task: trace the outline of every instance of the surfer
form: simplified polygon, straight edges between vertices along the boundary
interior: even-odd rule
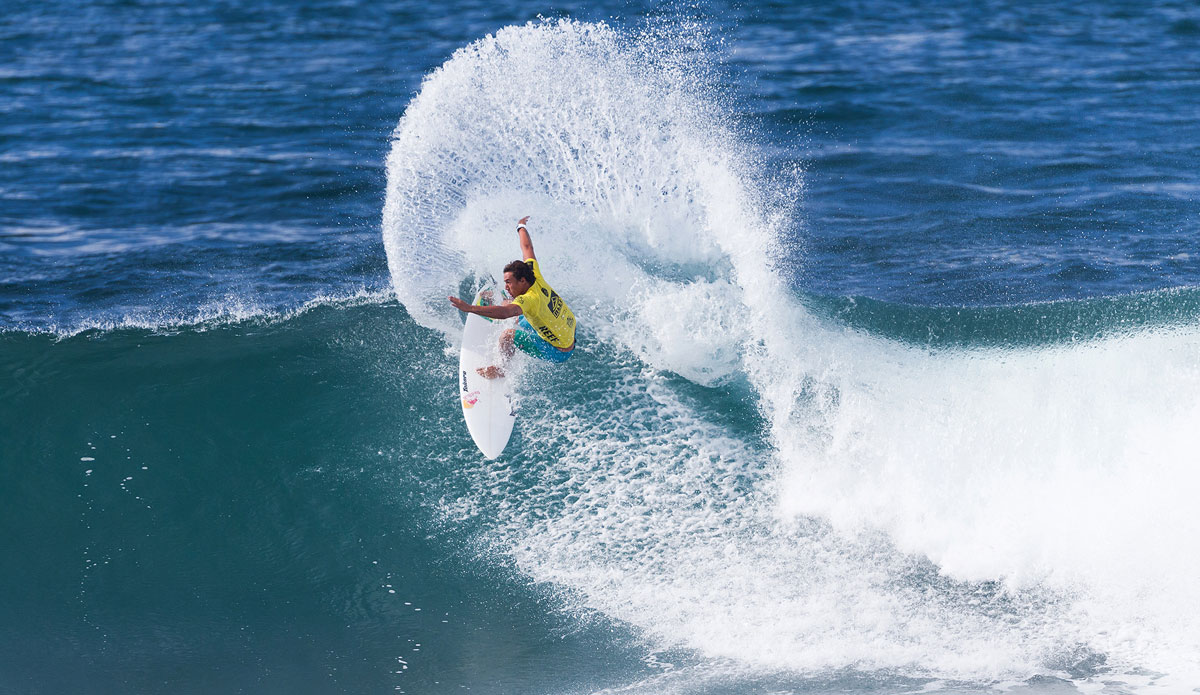
[[[506,362],[518,349],[536,358],[556,363],[566,362],[575,347],[575,332],[576,324],[574,314],[562,299],[545,281],[541,274],[526,225],[529,215],[518,221],[517,231],[523,260],[514,260],[503,268],[505,289],[513,299],[495,306],[475,306],[453,296],[447,298],[460,311],[477,314],[494,319],[505,319],[520,315],[516,328],[506,330],[500,337],[500,350]],[[490,379],[505,375],[500,367],[494,365],[476,370],[481,375]]]

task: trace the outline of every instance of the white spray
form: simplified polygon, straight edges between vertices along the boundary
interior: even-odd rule
[[[562,585],[588,607],[638,626],[659,642],[759,667],[806,672],[850,667],[985,680],[1058,671],[1080,654],[1103,653],[1114,668],[1153,667],[1186,679],[1200,645],[1200,517],[1193,510],[1200,488],[1195,452],[1200,451],[1200,339],[1193,330],[1137,335],[1092,344],[1043,350],[927,352],[825,324],[803,310],[776,271],[783,219],[752,184],[753,153],[735,137],[690,65],[695,50],[593,24],[557,21],[508,28],[466,47],[428,77],[393,134],[383,238],[396,294],[416,321],[455,337],[459,326],[445,298],[471,273],[493,272],[517,254],[512,222],[527,213],[547,278],[574,307],[585,336],[631,353],[651,369],[616,365],[610,385],[587,410],[559,403],[560,417],[526,436],[574,443],[551,469],[567,472],[498,505],[497,541],[533,579]],[[767,451],[729,435],[681,405],[656,375],[664,369],[706,386],[745,378],[754,387],[772,446]],[[920,565],[923,556],[937,564],[932,578]]]

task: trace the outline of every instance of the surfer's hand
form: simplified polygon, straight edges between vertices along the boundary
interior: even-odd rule
[[[531,217],[528,215],[525,216],[518,221],[518,225],[525,225]]]
[[[448,299],[453,306],[461,311],[468,312],[471,306],[460,298],[452,296],[448,296]]]

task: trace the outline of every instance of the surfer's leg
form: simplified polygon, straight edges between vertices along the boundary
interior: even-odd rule
[[[558,356],[565,353],[552,354],[558,352],[548,343],[538,335],[523,316],[519,320],[515,329],[509,329],[503,332],[500,338],[499,345],[501,353],[501,365],[483,368],[476,371],[487,378],[494,378],[504,375],[502,368],[518,349],[537,359],[556,361],[562,361],[566,358]]]
[[[514,340],[516,329],[508,329],[503,332],[500,339],[500,346],[501,354],[504,356],[505,360],[512,357],[515,351]]]
[[[489,379],[505,376],[502,368],[513,355],[515,351],[514,340],[515,329],[509,329],[503,332],[499,340],[499,347],[501,355],[501,364],[476,369],[476,371],[482,376]]]

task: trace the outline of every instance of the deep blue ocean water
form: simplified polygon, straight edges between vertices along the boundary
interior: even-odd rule
[[[750,4],[283,2],[100,1],[2,4],[0,31],[0,550],[0,693],[592,693],[1192,692],[1200,687],[1200,433],[1200,9],[1188,3],[835,2]],[[566,366],[517,365],[520,419],[505,455],[487,462],[468,437],[455,396],[458,317],[444,300],[518,255],[512,224],[527,213],[545,275],[581,318],[580,348]]]

